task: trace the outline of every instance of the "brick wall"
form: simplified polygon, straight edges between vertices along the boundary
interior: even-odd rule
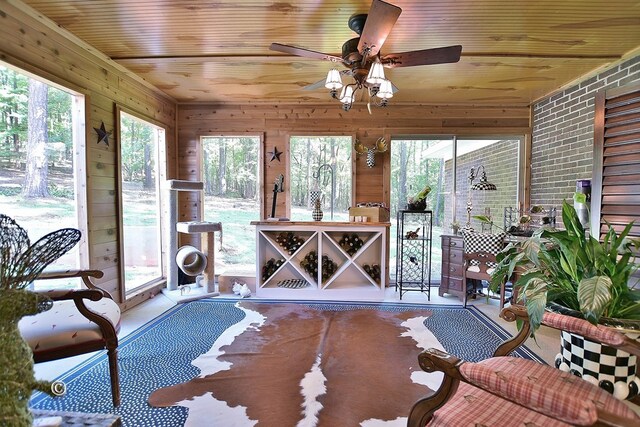
[[[466,209],[468,194],[469,182],[468,177],[470,169],[484,165],[488,181],[496,185],[497,191],[472,191],[472,216],[485,214],[485,208],[489,208],[495,223],[501,227],[503,226],[503,216],[504,208],[508,206],[516,207],[517,192],[518,154],[519,140],[505,140],[457,157],[457,165],[458,171],[456,179],[457,192],[456,219],[463,227],[466,223],[467,213]],[[445,206],[452,206],[451,194],[452,188],[452,163],[450,159],[445,164]],[[452,213],[449,207],[445,212],[444,230],[448,230],[452,220]],[[472,227],[479,231],[481,227],[478,221],[472,219]],[[474,182],[479,182],[480,176]]]
[[[594,98],[598,91],[617,87],[640,81],[640,55],[576,84],[533,105],[533,122],[531,172],[531,205],[555,206],[560,207],[564,198],[571,201],[577,179],[591,179],[594,123]]]

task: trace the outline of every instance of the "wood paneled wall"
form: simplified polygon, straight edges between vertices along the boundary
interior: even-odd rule
[[[177,172],[175,139],[176,107],[174,102],[91,47],[20,2],[1,0],[0,5],[0,60],[40,77],[84,95],[86,108],[86,134],[87,196],[86,216],[88,220],[88,257],[91,268],[103,270],[105,275],[98,283],[113,294],[117,300],[122,301],[118,269],[119,260],[117,189],[119,180],[116,165],[118,142],[114,131],[110,139],[110,145],[96,144],[97,139],[95,130],[103,121],[108,132],[116,129],[116,105],[121,106],[139,116],[148,118],[166,127],[167,157],[167,177],[175,177]],[[142,295],[126,304],[134,304],[147,295]]]
[[[221,105],[187,104],[178,106],[178,139],[179,179],[200,180],[201,172],[199,156],[201,136],[214,135],[252,134],[262,136],[264,157],[262,171],[263,203],[261,215],[263,219],[270,215],[273,183],[279,173],[287,175],[289,137],[296,135],[353,135],[367,146],[372,145],[381,135],[391,141],[391,136],[404,135],[499,135],[503,134],[518,135],[530,134],[530,113],[528,107],[421,106],[391,105],[385,109],[375,109],[369,114],[365,105],[356,107],[348,112],[343,111],[338,103],[326,105],[280,104],[273,105],[259,104],[226,106]],[[357,156],[355,171],[355,203],[366,201],[382,201],[388,204],[390,199],[389,178],[390,151],[377,155],[375,168],[366,167],[366,156]],[[192,220],[197,218],[201,203],[196,196],[181,204],[181,220]],[[285,180],[285,193],[278,197],[276,215],[285,216],[289,213],[288,180]],[[276,147],[284,153],[279,161],[271,161],[268,153]]]

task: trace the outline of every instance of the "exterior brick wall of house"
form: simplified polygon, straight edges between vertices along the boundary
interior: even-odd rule
[[[594,104],[595,96],[598,91],[617,87],[640,81],[640,56],[636,56],[541,101],[533,105],[533,121],[531,171],[531,205],[554,206],[560,208],[564,198],[571,202],[577,179],[591,179],[594,132]]]
[[[469,192],[469,181],[468,177],[470,169],[484,166],[488,181],[496,185],[497,191],[472,191],[472,215],[481,215],[485,213],[485,208],[490,208],[490,213],[497,226],[503,227],[503,213],[505,207],[516,207],[517,192],[518,154],[519,140],[504,140],[458,157],[457,162],[458,173],[456,179],[457,193],[456,218],[462,227],[466,224],[467,213],[466,209]],[[445,162],[445,206],[452,206],[451,194],[452,188],[452,160]],[[451,209],[446,209],[445,214],[444,229],[448,231],[452,220],[452,214]],[[472,219],[472,228],[481,231],[481,226],[478,221]],[[477,177],[474,183],[478,183],[481,177]],[[500,231],[494,228],[493,232]]]

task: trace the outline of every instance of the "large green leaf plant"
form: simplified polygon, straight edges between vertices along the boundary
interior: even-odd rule
[[[498,264],[492,276],[490,289],[498,289],[501,283],[517,271],[520,275],[515,284],[521,302],[526,306],[534,332],[539,327],[546,307],[551,302],[581,312],[583,317],[595,325],[601,317],[640,320],[640,289],[636,289],[639,282],[630,283],[631,276],[638,268],[635,255],[640,248],[640,240],[627,237],[634,223],[628,224],[619,235],[609,223],[607,232],[601,241],[586,234],[573,206],[563,201],[562,217],[565,230],[543,228],[536,230],[530,238],[509,245],[497,255]]]

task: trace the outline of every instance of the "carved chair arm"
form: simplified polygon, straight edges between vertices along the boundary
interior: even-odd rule
[[[100,270],[86,270],[70,269],[68,270],[60,270],[58,271],[54,270],[42,272],[37,278],[37,280],[62,279],[67,278],[74,278],[78,277],[82,279],[83,282],[88,289],[99,289],[107,298],[114,299],[109,292],[99,287],[92,282],[92,278],[98,279],[103,277],[104,273]]]
[[[85,298],[96,302],[106,296],[104,291],[100,289],[54,289],[50,290],[35,291],[37,294],[45,296],[54,301],[71,300],[81,299]]]
[[[459,358],[434,348],[430,348],[419,354],[418,359],[420,367],[427,372],[432,372],[441,371],[445,373],[443,380],[438,390],[432,395],[418,401],[414,405],[410,413],[407,425],[409,427],[424,427],[431,418],[434,412],[443,406],[457,391],[460,380],[462,377],[459,370],[459,366],[462,362]]]
[[[89,289],[66,289],[39,291],[36,293],[46,296],[55,301],[68,300],[73,300],[75,305],[80,313],[86,318],[99,326],[106,341],[113,341],[117,348],[117,331],[119,328],[119,324],[114,325],[109,319],[87,307],[84,300],[98,301],[103,298],[107,298],[112,299],[111,295],[106,291],[93,284],[89,278],[101,278],[104,272],[97,270],[66,270],[64,271],[50,271],[41,273],[36,280],[43,280],[80,277]]]

